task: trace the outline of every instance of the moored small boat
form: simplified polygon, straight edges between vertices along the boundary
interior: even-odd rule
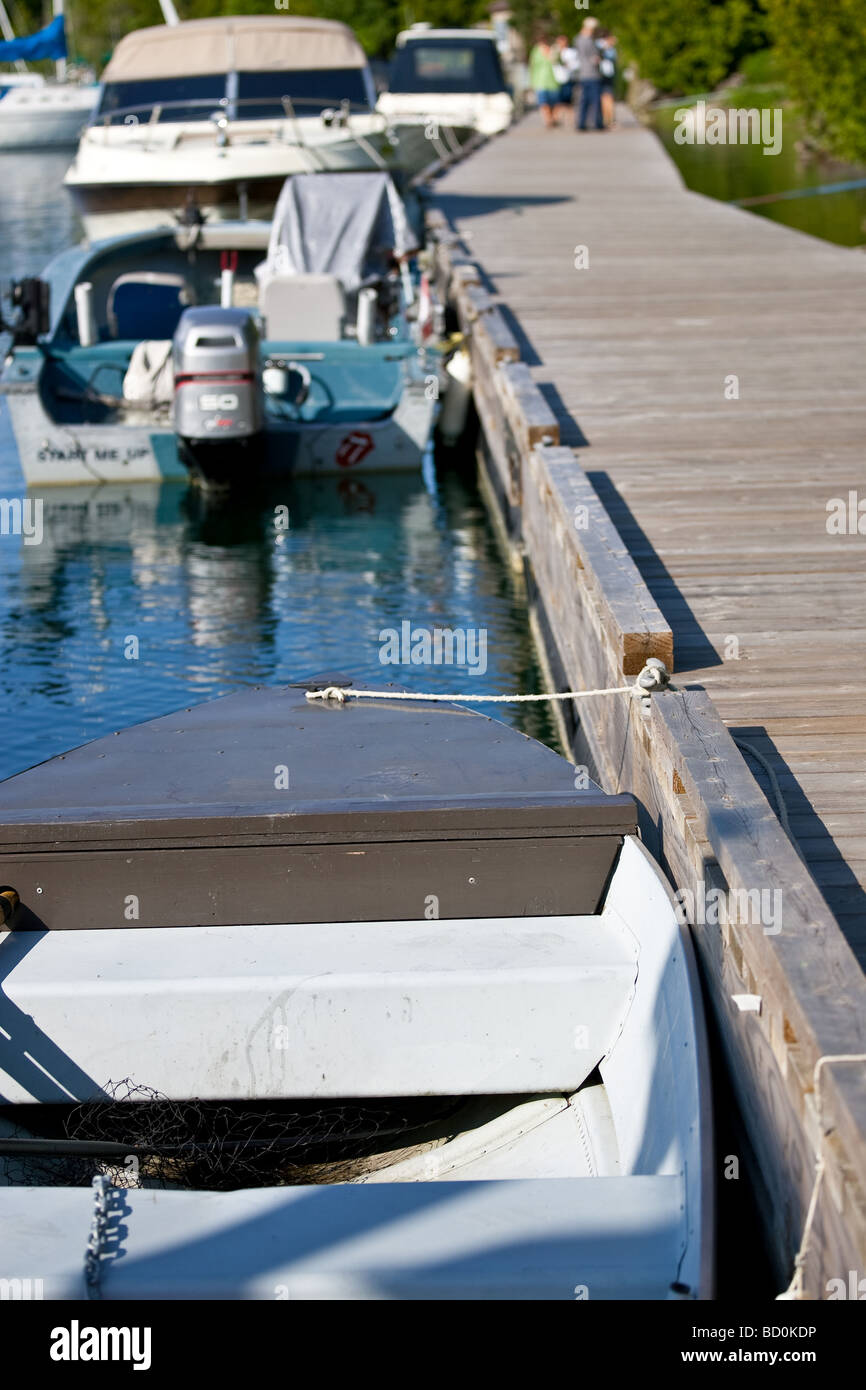
[[[428,147],[417,151],[400,141],[400,129],[375,110],[376,93],[366,56],[354,33],[344,24],[312,17],[271,14],[194,20],[133,31],[120,41],[103,75],[100,101],[65,180],[91,239],[168,222],[192,199],[214,218],[270,218],[286,177],[299,173],[385,170],[417,173],[411,158],[431,162]]]
[[[0,28],[4,37],[0,43],[0,63],[17,63],[20,70],[10,73],[0,73],[0,152],[10,150],[59,149],[76,146],[82,127],[93,113],[100,91],[94,83],[80,83],[67,80],[65,27],[62,0],[54,0],[55,17],[47,27],[37,33],[15,38],[5,7],[0,0]],[[56,63],[56,78],[50,81],[42,73],[26,70],[25,61],[52,60]]]
[[[396,687],[374,701],[320,699],[328,680],[247,691],[126,730],[5,781],[0,800],[0,1028],[6,1040],[0,1058],[0,1277],[14,1281],[38,1270],[46,1299],[274,1299],[679,1299],[711,1296],[713,1250],[709,1094],[701,1005],[689,942],[661,873],[639,843],[632,799],[575,787],[574,769],[555,753],[493,720],[452,705],[401,701]]]
[[[98,94],[96,86],[48,82],[38,74],[22,75],[20,81],[17,74],[3,74],[0,78],[0,151],[74,148],[82,129],[93,112]]]
[[[100,481],[153,481],[187,474],[213,484],[249,483],[255,476],[419,469],[428,451],[437,405],[440,360],[432,344],[432,297],[414,268],[418,247],[403,204],[387,172],[301,175],[288,181],[273,223],[201,221],[129,233],[61,253],[48,265],[42,281],[23,281],[18,294],[23,328],[0,378],[25,479],[31,486]]]
[[[495,35],[492,30],[438,29],[422,23],[398,34],[395,56],[390,71],[388,89],[380,94],[376,108],[399,128],[401,145],[408,163],[421,166],[441,159],[447,161],[474,137],[497,135],[509,127],[514,115],[514,103],[503,73]]]

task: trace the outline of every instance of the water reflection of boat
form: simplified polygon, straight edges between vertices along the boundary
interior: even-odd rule
[[[59,593],[66,590],[73,575],[87,574],[88,621],[104,632],[111,624],[111,608],[118,594],[128,593],[129,624],[135,626],[134,612],[143,606],[159,620],[168,592],[179,603],[190,648],[212,650],[216,671],[229,679],[238,675],[232,650],[241,634],[259,660],[277,615],[298,610],[297,577],[320,583],[323,567],[316,536],[334,534],[345,522],[351,526],[352,543],[366,559],[368,585],[377,566],[392,563],[395,552],[404,555],[413,574],[420,564],[419,548],[429,544],[432,522],[431,498],[419,476],[394,474],[365,478],[322,477],[252,491],[241,498],[217,500],[177,482],[75,485],[39,492],[41,543],[18,548],[27,611],[52,618]],[[367,603],[360,595],[364,580],[356,586],[356,603]],[[386,588],[384,577],[374,586],[381,594]]]
[[[154,715],[195,698],[205,698],[286,671],[302,671],[347,657],[378,671],[378,603],[397,609],[406,556],[420,546],[422,530],[436,531],[432,502],[419,475],[383,475],[351,481],[364,485],[361,506],[354,488],[348,497],[341,478],[308,479],[217,507],[183,483],[72,486],[29,495],[43,507],[41,544],[23,545],[16,536],[0,543],[0,587],[6,619],[0,631],[0,667],[17,675],[0,689],[9,735],[0,751],[0,776],[105,731],[111,721]],[[447,574],[450,567],[440,548],[433,561]],[[29,699],[22,710],[15,690],[26,684]],[[423,572],[413,562],[409,574],[422,584]]]
[[[251,491],[242,498],[215,498],[177,482],[118,484],[78,484],[29,495],[40,507],[40,545],[21,548],[21,554],[38,568],[44,568],[46,557],[79,547],[106,548],[135,545],[146,537],[168,548],[176,561],[181,543],[235,547],[266,542],[364,514],[384,526],[393,527],[396,521],[409,522],[418,501],[426,507],[421,529],[429,531],[428,490],[416,476],[397,474],[366,478],[344,477],[303,478]]]
[[[92,483],[88,485],[75,485],[38,494],[41,519],[41,541],[31,558],[42,567],[47,556],[77,546],[110,546],[132,540],[138,532],[152,530],[178,515],[178,506],[184,490],[181,486],[150,483],[106,485]]]
[[[556,754],[491,719],[449,705],[308,701],[305,684],[255,689],[136,726],[5,781],[0,790],[0,1025],[5,1041],[0,1069],[0,1277],[38,1268],[47,1299],[693,1299],[711,1296],[713,1251],[709,1087],[700,997],[689,943],[661,874],[638,841],[632,798],[574,789],[573,768]],[[94,1173],[104,1223],[91,1223]]]

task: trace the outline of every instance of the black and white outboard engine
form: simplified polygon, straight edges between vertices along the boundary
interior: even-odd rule
[[[181,458],[193,474],[208,485],[225,486],[249,476],[249,465],[258,462],[261,450],[264,413],[259,367],[259,335],[251,314],[246,309],[205,306],[184,310],[173,339],[175,386],[173,422]]]

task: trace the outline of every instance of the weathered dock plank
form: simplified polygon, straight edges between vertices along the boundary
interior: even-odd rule
[[[653,134],[636,127],[582,138],[529,120],[449,174],[438,187],[439,208],[463,244],[443,247],[443,260],[470,254],[484,298],[453,281],[455,305],[471,344],[488,470],[514,549],[525,557],[539,626],[558,685],[614,684],[653,643],[672,640],[679,685],[702,687],[656,698],[643,716],[627,698],[583,702],[578,735],[606,788],[633,790],[642,806],[644,828],[680,888],[716,882],[730,894],[781,889],[785,917],[778,933],[744,918],[694,923],[716,1016],[755,1153],[780,1278],[798,1249],[820,1156],[822,1189],[803,1264],[804,1290],[821,1298],[828,1279],[866,1265],[866,1065],[845,1059],[866,1052],[866,983],[853,953],[866,963],[866,704],[862,692],[866,535],[857,534],[857,484],[864,493],[866,259],[688,192]],[[531,405],[523,419],[485,329],[486,313],[500,301],[526,367],[510,365]],[[570,523],[571,513],[594,494],[607,511],[591,541]],[[853,533],[836,536],[828,526],[828,507],[855,493]],[[558,430],[531,429],[541,395]],[[761,1014],[740,1012],[734,998],[760,994]],[[782,795],[793,845],[768,802]],[[753,754],[755,750],[774,767],[775,786]]]
[[[850,735],[866,735],[866,708],[860,676],[866,656],[866,535],[829,535],[827,503],[860,488],[866,532],[866,395],[863,378],[866,342],[866,258],[686,191],[672,163],[652,133],[635,126],[584,138],[527,121],[447,175],[438,187],[437,202],[481,264],[486,284],[506,302],[539,360],[530,369],[558,420],[561,443],[580,447],[582,462],[675,634],[679,673],[706,686],[726,722],[760,724],[774,741],[777,720],[798,714],[853,721],[845,735],[828,723],[824,746],[840,765],[813,794],[812,807],[818,817],[841,797],[862,797],[866,752]],[[738,376],[739,398],[725,400],[726,378]],[[575,247],[586,246],[589,268],[575,269]],[[789,772],[808,772],[796,752]],[[830,907],[841,905],[828,885]]]

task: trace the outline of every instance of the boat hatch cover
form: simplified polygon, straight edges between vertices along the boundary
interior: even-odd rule
[[[289,923],[590,914],[597,910],[624,836],[636,832],[634,800],[575,787],[574,768],[558,754],[494,719],[457,705],[380,700],[339,705],[308,701],[302,685],[254,688],[151,721],[83,746],[4,781],[0,798],[0,881],[14,887],[22,902],[11,924],[16,930],[199,926]]]

